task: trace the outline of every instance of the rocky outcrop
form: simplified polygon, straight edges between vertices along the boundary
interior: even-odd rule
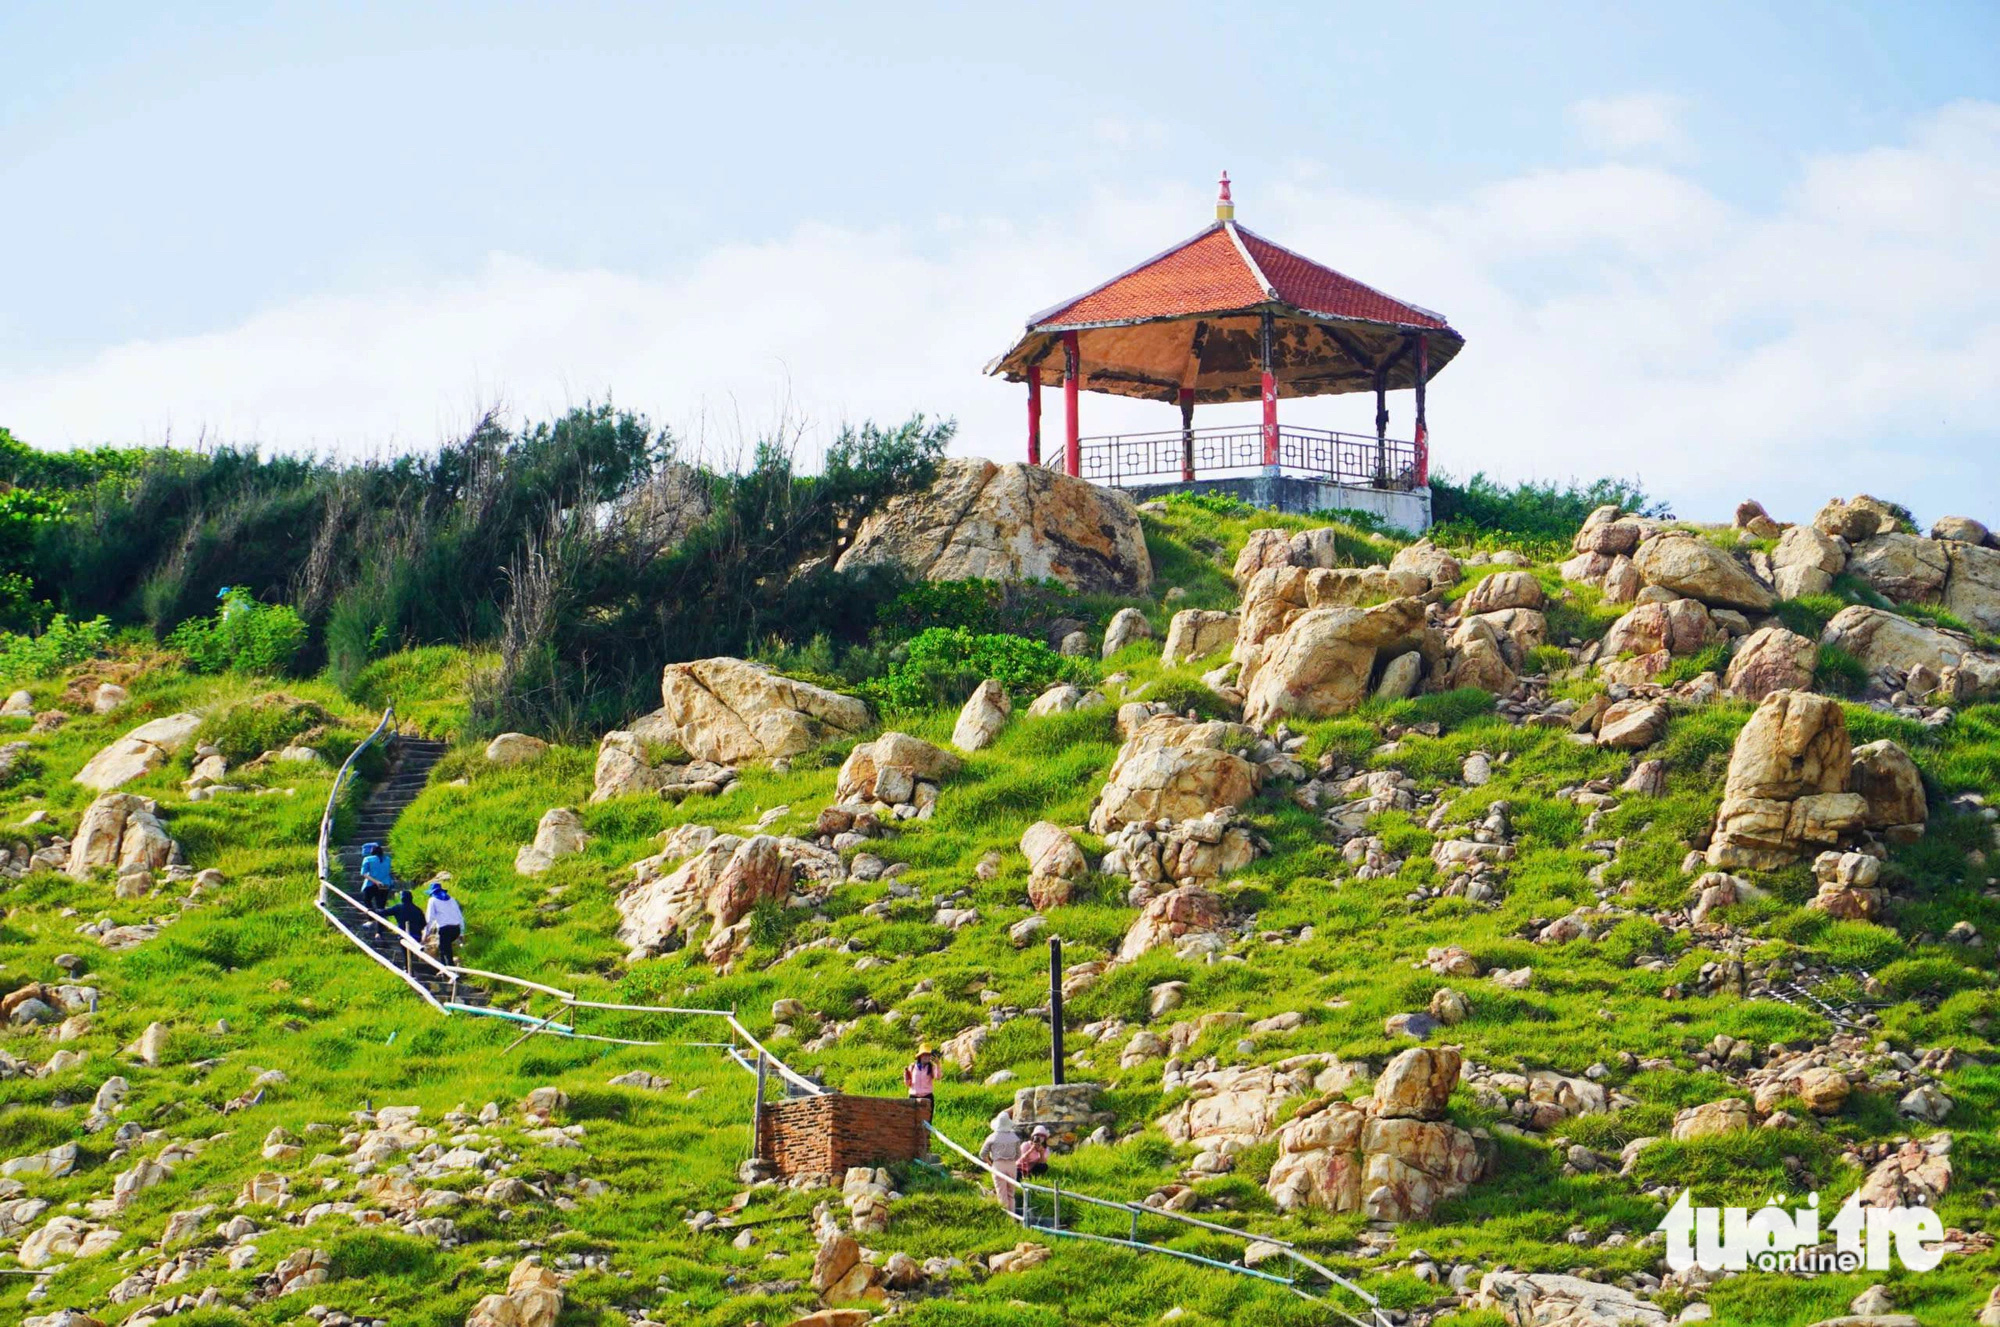
[[[1815,642],[1779,626],[1768,626],[1755,631],[1735,646],[1724,681],[1725,690],[1736,698],[1758,701],[1778,690],[1807,690],[1811,685],[1818,660],[1818,648]]]
[[[791,850],[810,846],[761,834],[748,839],[719,834],[677,868],[664,875],[649,873],[642,862],[640,878],[619,895],[615,905],[622,919],[617,938],[637,953],[657,952],[687,938],[705,917],[712,928],[703,954],[712,962],[728,963],[748,945],[748,921],[760,901],[782,902],[789,894],[795,875]]]
[[[1468,614],[1484,614],[1506,609],[1541,609],[1546,601],[1542,585],[1531,573],[1523,571],[1503,571],[1488,575],[1473,586],[1461,602],[1461,612]]]
[[[1421,639],[1424,622],[1423,604],[1415,598],[1400,598],[1372,608],[1316,608],[1300,614],[1283,633],[1265,645],[1259,658],[1245,665],[1241,684],[1245,694],[1244,715],[1246,723],[1260,725],[1283,716],[1323,717],[1349,712],[1368,696],[1378,660],[1409,652],[1412,642]]]
[[[1140,640],[1150,640],[1153,636],[1151,625],[1145,615],[1138,608],[1126,607],[1115,612],[1107,625],[1101,648],[1101,657],[1108,659],[1126,646]]]
[[[842,804],[881,803],[889,806],[917,803],[935,798],[937,786],[960,767],[958,757],[921,739],[890,730],[870,742],[855,746],[840,769],[836,787],[836,800]],[[920,795],[920,785],[929,785],[928,796]]]
[[[1900,690],[1918,670],[1959,699],[2000,691],[2000,655],[1977,651],[1966,637],[1937,629],[1887,611],[1853,604],[1837,613],[1828,623],[1821,637],[1822,646],[1836,646],[1855,656],[1882,686]]]
[[[1838,499],[1830,500],[1813,519],[1812,526],[1822,534],[1844,540],[1851,546],[1876,535],[1898,529],[1900,521],[1893,509],[1881,500],[1865,494],[1843,501]]]
[[[1170,619],[1168,633],[1162,652],[1162,663],[1167,666],[1202,659],[1232,645],[1237,638],[1239,620],[1236,613],[1212,610],[1189,609],[1178,612]]]
[[[1520,1327],[1667,1327],[1676,1320],[1668,1311],[1619,1286],[1562,1274],[1501,1270],[1483,1274],[1468,1307],[1487,1310]]]
[[[1366,1074],[1366,1065],[1344,1064],[1331,1055],[1310,1053],[1267,1064],[1219,1067],[1194,1075],[1184,1083],[1191,1095],[1157,1120],[1164,1135],[1174,1144],[1227,1153],[1256,1145],[1273,1137],[1286,1102],[1307,1092],[1338,1093]]]
[[[514,863],[517,874],[537,875],[548,871],[560,858],[582,852],[588,842],[581,817],[573,808],[557,807],[549,810],[541,817],[533,841],[519,849]]]
[[[1868,583],[1873,589],[1897,603],[1911,603],[1935,599],[1943,589],[1950,567],[1944,544],[1903,533],[1883,533],[1854,545],[1845,569]]]
[[[1949,1133],[1939,1133],[1919,1141],[1907,1142],[1874,1166],[1859,1188],[1861,1206],[1883,1208],[1936,1205],[1949,1188],[1954,1173],[1950,1157],[1953,1140]]]
[[[169,836],[159,816],[158,804],[149,798],[116,792],[101,795],[86,809],[70,847],[66,870],[74,878],[87,880],[97,868],[114,868],[121,877],[131,872],[160,870],[180,859],[179,845]]]
[[[1708,606],[1759,612],[1768,611],[1776,602],[1776,594],[1729,554],[1697,535],[1670,529],[1644,541],[1633,556],[1633,565],[1643,582],[1697,600]]]
[[[1709,1102],[1686,1108],[1676,1113],[1670,1133],[1674,1141],[1682,1142],[1713,1136],[1748,1131],[1751,1126],[1750,1104],[1734,1097]]]
[[[1305,1107],[1279,1132],[1279,1154],[1265,1186],[1281,1212],[1315,1208],[1336,1212],[1364,1211],[1371,1220],[1396,1221],[1426,1218],[1439,1202],[1465,1192],[1484,1171],[1486,1160],[1481,1138],[1444,1120],[1446,1102],[1460,1070],[1459,1052],[1448,1048],[1416,1047],[1398,1054],[1377,1080],[1373,1095],[1361,1104],[1326,1097]]]
[[[1138,886],[1206,884],[1235,875],[1270,848],[1246,825],[1237,823],[1234,810],[1225,807],[1209,813],[1176,821],[1134,821],[1105,835],[1107,850],[1102,866],[1104,874],[1127,876]]]
[[[949,458],[940,464],[936,480],[924,490],[891,498],[862,522],[836,570],[893,564],[915,580],[985,579],[1006,581],[1054,579],[1077,591],[1136,596],[1151,587],[1152,571],[1135,502],[1129,495],[1042,467],[972,458]]]
[[[553,1327],[560,1316],[565,1297],[561,1282],[554,1271],[541,1265],[537,1257],[523,1257],[511,1271],[504,1294],[487,1294],[475,1304],[466,1321],[466,1327]]]
[[[1775,590],[1782,600],[1796,599],[1803,595],[1824,593],[1831,588],[1833,577],[1842,572],[1846,564],[1847,550],[1845,545],[1810,525],[1796,525],[1785,528],[1771,556]]]
[[[1988,633],[2000,633],[2000,549],[1962,541],[1954,541],[1943,544],[1948,560],[1948,575],[1942,594],[1943,606],[1973,627]]]
[[[1422,577],[1431,589],[1442,590],[1458,584],[1463,575],[1462,568],[1456,557],[1426,538],[1400,549],[1391,559],[1388,570],[1393,573],[1413,573]]]
[[[1360,607],[1398,598],[1420,596],[1429,589],[1429,584],[1418,571],[1371,568],[1307,569],[1279,567],[1259,572],[1244,589],[1232,660],[1251,670],[1271,640],[1285,631],[1306,611],[1321,608]]]
[[[1844,714],[1836,700],[1807,693],[1782,690],[1767,697],[1739,733],[1733,749],[1720,807],[1707,856],[1712,866],[1767,869],[1794,861],[1805,852],[1830,847],[1862,827],[1866,811],[1865,799],[1850,790],[1851,757]]]
[[[1639,604],[1615,621],[1607,631],[1599,651],[1599,673],[1609,681],[1632,685],[1649,682],[1664,672],[1674,658],[1692,656],[1725,640],[1725,634],[1702,603],[1692,598],[1679,598],[1668,601]]]
[[[1199,886],[1188,885],[1160,894],[1149,901],[1123,939],[1116,959],[1120,962],[1130,962],[1157,947],[1175,945],[1191,934],[1212,934],[1221,926],[1224,916],[1222,901],[1217,895]]]
[[[1864,824],[1893,842],[1911,842],[1922,835],[1927,819],[1927,803],[1921,775],[1908,753],[1892,740],[1884,739],[1852,749],[1852,790],[1861,796],[1866,804]]]
[[[111,791],[164,766],[190,744],[201,723],[200,715],[185,712],[146,722],[96,753],[73,777],[74,782],[101,792]]]
[[[1880,886],[1881,864],[1877,858],[1863,853],[1828,851],[1818,854],[1814,862],[1814,874],[1819,890],[1806,906],[1845,920],[1878,921],[1886,914],[1889,892]]]
[[[1091,814],[1090,829],[1101,835],[1133,822],[1189,819],[1222,807],[1240,807],[1256,793],[1260,771],[1239,753],[1255,744],[1260,734],[1245,725],[1195,721],[1169,714],[1149,717],[1132,729],[1113,764],[1107,784]]]
[[[1088,863],[1081,849],[1063,827],[1047,821],[1037,821],[1024,832],[1019,845],[1029,864],[1028,894],[1031,906],[1040,911],[1071,903],[1076,887],[1088,874]]]
[[[964,704],[956,720],[951,739],[952,745],[966,752],[975,752],[991,744],[1004,727],[1012,711],[1012,704],[1004,685],[997,680],[989,678],[981,682]]]
[[[858,699],[780,675],[763,664],[726,657],[667,665],[662,680],[663,707],[659,717],[681,747],[696,759],[723,764],[793,755],[832,738],[859,733],[869,722],[868,706]]]
[[[644,738],[635,731],[613,730],[602,738],[594,772],[591,802],[595,803],[626,795],[649,794],[677,801],[691,795],[716,795],[734,784],[738,772],[732,767],[705,760],[655,762]]]

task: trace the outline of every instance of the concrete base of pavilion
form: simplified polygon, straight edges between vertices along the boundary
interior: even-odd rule
[[[1294,514],[1341,509],[1364,511],[1380,517],[1386,526],[1413,535],[1422,533],[1431,523],[1431,491],[1426,487],[1410,490],[1376,489],[1289,475],[1257,475],[1129,486],[1125,490],[1140,502],[1178,492],[1227,494],[1257,507]]]

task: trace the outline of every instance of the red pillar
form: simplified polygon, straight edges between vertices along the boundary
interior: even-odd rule
[[[1414,457],[1415,481],[1419,488],[1428,484],[1428,438],[1425,408],[1428,371],[1428,335],[1419,333],[1417,337],[1416,353]]]
[[[1277,396],[1273,367],[1273,316],[1267,312],[1262,315],[1260,330],[1261,372],[1262,424],[1264,463],[1268,468],[1279,465],[1279,436],[1277,418]]]
[[[1065,382],[1065,472],[1072,476],[1080,476],[1081,457],[1079,423],[1080,363],[1077,332],[1071,331],[1063,334],[1066,373]]]
[[[1034,364],[1027,369],[1028,404],[1027,460],[1030,465],[1039,466],[1041,461],[1041,367]]]

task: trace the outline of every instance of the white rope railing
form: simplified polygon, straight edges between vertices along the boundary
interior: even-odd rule
[[[359,756],[389,729],[395,716],[391,705],[376,728],[358,745],[339,769],[322,818],[318,842],[319,910],[349,940],[409,986],[443,1016],[460,1013],[529,1025],[520,1040],[541,1034],[634,1047],[668,1047],[681,1043],[582,1032],[576,1028],[576,1010],[719,1019],[770,1069],[808,1095],[824,1095],[831,1089],[792,1069],[759,1040],[733,1011],[586,1000],[567,990],[504,973],[444,964],[398,929],[394,933],[404,952],[429,965],[449,984],[452,997],[440,1002],[413,974],[399,969],[374,946],[355,934],[325,903],[329,895],[340,898],[366,916],[370,910],[332,882],[330,842],[339,796]],[[1126,1200],[1110,1199],[1004,1174],[926,1121],[928,1135],[978,1170],[1024,1191],[1048,1195],[1058,1218],[1062,1201],[1120,1212],[1131,1218],[1130,1239],[1031,1223],[1024,1211],[1009,1211],[1010,1218],[1029,1228],[1066,1238],[1083,1239],[1161,1254],[1284,1286],[1305,1299],[1326,1303],[1289,1278],[1138,1239],[1139,1218],[1155,1217],[1251,1243],[1273,1244],[1295,1261],[1367,1303],[1372,1325],[1329,1303],[1328,1308],[1357,1327],[1389,1327],[1375,1295],[1309,1257],[1289,1241]],[[546,1018],[459,1001],[456,994],[460,978],[484,979],[555,997],[559,1008]],[[757,1063],[731,1043],[701,1043],[724,1046],[730,1059],[754,1076]],[[555,1021],[566,1009],[571,1015],[567,1027]]]

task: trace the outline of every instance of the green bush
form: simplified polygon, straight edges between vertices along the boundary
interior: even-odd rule
[[[66,615],[58,614],[39,635],[0,633],[0,679],[11,681],[52,677],[70,666],[106,654],[112,634],[109,620],[101,616],[79,623],[72,622]]]
[[[1658,519],[1672,516],[1667,504],[1646,494],[1637,480],[1604,478],[1589,482],[1523,481],[1508,489],[1479,471],[1462,483],[1445,474],[1431,477],[1434,524],[1431,533],[1438,542],[1474,546],[1504,545],[1542,554],[1550,560],[1567,555],[1568,544],[1590,511],[1604,504]]]
[[[960,703],[986,678],[996,678],[1016,697],[1030,697],[1059,680],[1090,681],[1087,665],[1061,656],[1040,641],[1003,633],[976,634],[962,627],[941,627],[924,630],[909,641],[903,656],[882,679],[862,686],[862,693],[886,710],[903,711]]]
[[[332,717],[322,706],[279,693],[270,693],[209,713],[196,734],[201,743],[215,745],[232,764],[251,759],[265,751],[281,749],[306,732],[333,723]]]
[[[304,644],[307,633],[306,623],[290,605],[258,603],[248,592],[227,586],[219,593],[223,601],[213,618],[189,619],[174,629],[167,644],[185,654],[194,670],[207,673],[232,672],[273,676],[287,670]]]
[[[932,627],[957,627],[983,633],[1000,632],[1040,636],[1056,619],[1077,614],[1076,593],[1055,580],[1008,582],[978,579],[917,582],[905,588],[879,612],[882,624],[898,636],[909,636]]]

